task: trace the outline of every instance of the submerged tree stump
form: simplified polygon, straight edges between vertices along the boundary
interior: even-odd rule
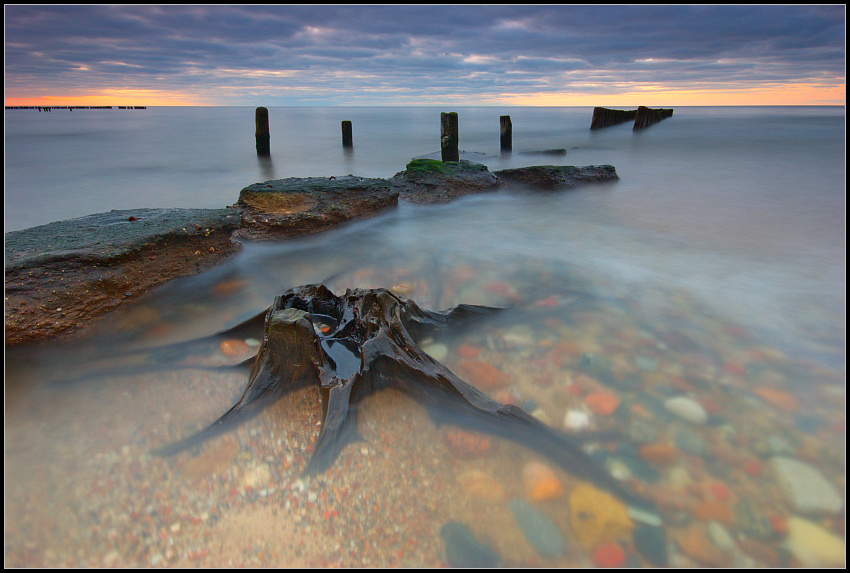
[[[463,304],[441,313],[422,309],[415,302],[383,289],[354,289],[338,297],[322,284],[293,288],[277,298],[268,310],[233,328],[210,337],[254,336],[262,340],[259,352],[250,362],[250,375],[242,397],[208,428],[154,452],[166,456],[182,452],[251,418],[285,394],[312,384],[319,387],[323,403],[322,429],[307,468],[309,474],[321,473],[330,467],[346,444],[360,439],[357,430],[357,404],[376,392],[390,387],[400,391],[424,406],[434,422],[451,424],[515,441],[544,455],[569,472],[603,487],[626,501],[649,509],[653,506],[620,483],[585,454],[578,439],[553,430],[517,406],[498,403],[451,372],[419,347],[416,341],[444,329],[470,326],[474,320],[504,309]]]

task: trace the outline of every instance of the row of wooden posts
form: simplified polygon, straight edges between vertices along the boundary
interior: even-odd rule
[[[636,113],[639,116],[634,128],[645,127],[651,123],[672,115],[673,110],[660,109],[656,110],[642,107],[638,110],[631,111],[609,110],[601,108],[595,108],[591,129],[595,129],[635,118]],[[441,155],[443,161],[459,161],[458,140],[458,115],[455,111],[450,113],[441,113]],[[270,138],[268,112],[266,107],[258,107],[255,112],[256,132],[256,147],[258,156],[270,156]],[[500,146],[502,151],[512,151],[512,127],[510,115],[500,116]],[[352,126],[351,121],[342,121],[342,147],[353,147]]]
[[[441,113],[441,152],[443,161],[459,161],[458,142],[459,144],[458,115],[455,111],[450,113]],[[256,149],[258,156],[270,156],[270,135],[268,115],[268,109],[264,107],[257,107],[255,113],[255,126]],[[512,129],[510,116],[500,116],[501,135],[500,140],[502,150],[510,151],[512,147]],[[351,121],[344,120],[341,125],[342,129],[342,147],[353,147],[352,126]]]

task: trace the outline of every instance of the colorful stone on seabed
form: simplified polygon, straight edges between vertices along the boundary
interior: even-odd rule
[[[683,396],[679,396],[668,399],[664,403],[665,408],[681,419],[696,425],[701,425],[706,423],[708,416],[703,407],[696,401]]]
[[[603,542],[610,541],[620,541],[628,538],[634,526],[625,505],[613,496],[586,483],[581,483],[573,489],[569,497],[571,522],[577,538],[586,549],[590,549]]]
[[[552,469],[546,465],[537,461],[533,461],[526,464],[523,468],[522,473],[522,477],[529,499],[536,501],[550,500],[560,498],[565,492],[565,488]]]
[[[753,393],[767,403],[777,409],[789,412],[796,412],[799,408],[799,404],[797,398],[792,394],[788,392],[766,386],[754,388]]]
[[[581,431],[590,427],[590,418],[586,412],[579,410],[570,410],[566,412],[564,420],[564,428],[573,431]]]
[[[593,553],[593,561],[597,566],[607,568],[622,567],[626,560],[626,554],[622,547],[616,543],[610,542],[602,544],[595,549]]]
[[[844,567],[846,563],[846,548],[844,540],[818,525],[808,520],[794,516],[788,518],[788,534],[786,545],[790,552],[806,567]]]
[[[602,391],[592,393],[586,396],[584,400],[586,405],[596,414],[600,416],[607,416],[613,414],[619,405],[620,401],[618,396],[614,393]]]
[[[785,499],[797,512],[810,515],[815,514],[838,514],[843,509],[844,503],[836,488],[826,479],[820,471],[810,465],[795,459],[782,457],[772,457],[769,462]]]
[[[508,504],[518,525],[531,546],[543,557],[554,559],[564,556],[566,551],[566,545],[563,535],[554,523],[545,515],[521,499],[513,499]]]

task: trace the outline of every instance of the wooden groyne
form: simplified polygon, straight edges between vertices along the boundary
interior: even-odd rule
[[[593,130],[619,124],[628,121],[634,120],[638,110],[616,110],[600,107],[595,107],[594,110],[590,129]]]
[[[659,121],[672,116],[674,109],[653,109],[641,105],[637,110],[617,110],[600,107],[595,107],[594,110],[590,129],[593,130],[610,126],[634,120],[633,130],[637,130],[645,128]]]
[[[652,109],[644,106],[640,106],[637,111],[633,129],[636,130],[645,128],[657,122],[672,116],[673,112],[673,109]]]

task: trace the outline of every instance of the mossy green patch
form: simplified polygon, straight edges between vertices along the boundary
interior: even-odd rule
[[[449,173],[450,171],[449,166],[457,164],[454,162],[450,162],[446,163],[440,160],[426,159],[423,158],[419,159],[414,159],[406,165],[406,170],[411,172],[424,173],[431,173],[435,172],[440,173]]]

